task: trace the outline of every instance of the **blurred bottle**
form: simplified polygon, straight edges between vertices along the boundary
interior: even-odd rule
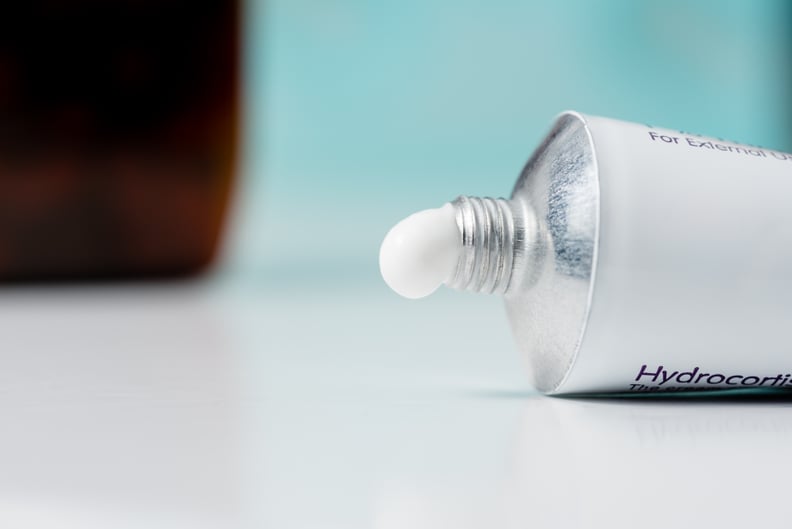
[[[10,3],[0,10],[0,280],[63,279],[183,275],[202,271],[211,261],[217,246],[232,179],[237,143],[238,99],[238,2],[222,0],[80,0],[62,1],[30,0]]]

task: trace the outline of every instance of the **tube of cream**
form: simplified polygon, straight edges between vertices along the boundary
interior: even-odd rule
[[[699,389],[756,388],[792,388],[792,154],[643,125],[569,112],[562,114],[524,168],[509,199],[461,197],[439,209],[417,213],[399,223],[387,234],[380,252],[380,268],[387,284],[406,297],[423,297],[442,284],[458,289],[502,294],[517,343],[527,359],[531,382],[541,391],[552,394],[611,392],[660,392]]]

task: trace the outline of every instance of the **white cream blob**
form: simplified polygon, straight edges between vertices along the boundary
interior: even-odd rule
[[[462,248],[461,236],[456,221],[455,207],[448,203],[440,208],[424,210],[409,216],[394,226],[385,237],[381,246],[379,259],[381,274],[388,286],[403,297],[414,299],[425,297],[433,292],[442,284],[453,277]]]

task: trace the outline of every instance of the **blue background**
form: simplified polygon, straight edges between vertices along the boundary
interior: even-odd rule
[[[790,98],[791,7],[784,1],[560,1],[554,2],[442,0],[367,1],[353,0],[250,0],[245,7],[245,83],[244,144],[238,187],[226,245],[225,269],[283,283],[366,282],[384,288],[378,278],[377,257],[380,240],[392,224],[415,210],[438,206],[460,194],[507,195],[518,172],[558,112],[568,109],[716,136],[782,150],[792,150]]]

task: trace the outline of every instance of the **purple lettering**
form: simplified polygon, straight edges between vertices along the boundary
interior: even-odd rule
[[[709,376],[711,374],[707,373],[699,373],[698,377],[696,378],[695,383],[700,383],[701,379]]]
[[[687,372],[683,372],[678,375],[677,380],[680,383],[689,383],[693,381],[693,379],[698,372],[700,367],[696,366],[692,371]],[[685,381],[682,377],[686,377]]]
[[[779,374],[777,376],[773,377],[766,377],[761,381],[760,385],[762,386],[766,385],[768,381],[774,381],[769,385],[774,386],[776,386],[781,380],[783,375]]]
[[[707,383],[710,384],[716,385],[721,383],[725,380],[725,376],[721,374],[711,374],[707,379]],[[718,380],[714,380],[717,376]]]
[[[649,368],[648,364],[642,364],[634,380],[636,383],[628,385],[631,391],[668,391],[701,389],[705,391],[708,387],[739,386],[748,387],[752,386],[763,387],[769,387],[792,388],[792,373],[780,374],[772,376],[749,376],[738,374],[728,375],[730,374],[703,372],[698,365],[687,371],[665,369],[665,365],[657,365],[653,368]],[[685,384],[696,384],[700,387],[681,386]]]
[[[635,379],[636,382],[640,381],[642,377],[646,376],[650,378],[655,383],[663,370],[663,365],[659,366],[656,372],[652,373],[647,371],[647,365],[643,365]]]
[[[673,371],[675,372],[669,374],[666,370],[662,370],[661,375],[661,380],[659,384],[659,385],[663,385],[664,384],[678,375],[679,371]]]

